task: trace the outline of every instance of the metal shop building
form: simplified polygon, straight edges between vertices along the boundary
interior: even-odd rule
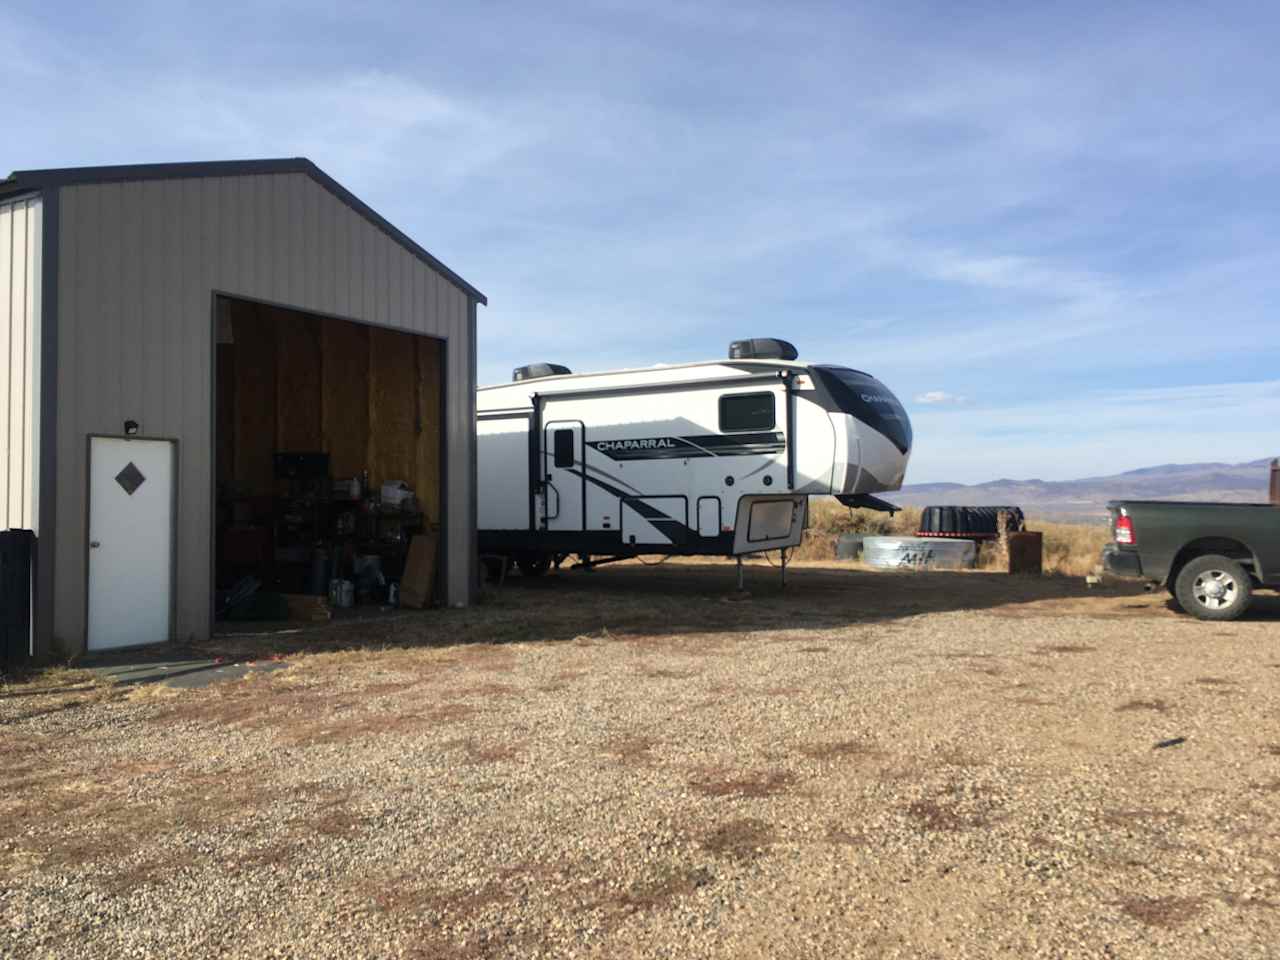
[[[310,593],[345,560],[377,554],[388,569],[403,569],[408,543],[421,533],[433,545],[435,602],[468,604],[476,584],[474,419],[477,306],[485,296],[305,158],[21,171],[0,183],[0,530],[34,530],[32,653],[38,656],[209,636],[229,588],[255,579],[282,597]]]

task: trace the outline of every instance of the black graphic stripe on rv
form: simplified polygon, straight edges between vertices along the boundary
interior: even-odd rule
[[[716,434],[675,437],[659,437],[588,441],[586,445],[616,461],[677,459],[756,455],[778,453],[785,450],[784,434],[771,432],[724,435]]]
[[[663,534],[674,544],[686,542],[686,538],[696,536],[691,528],[648,503],[617,487],[577,470],[570,470],[575,475],[584,478],[612,495],[617,497]]]

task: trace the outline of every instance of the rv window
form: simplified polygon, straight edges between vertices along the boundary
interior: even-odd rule
[[[773,393],[754,393],[752,394],[729,395],[720,397],[720,428],[721,432],[742,431],[772,430],[776,425],[775,410],[775,398]]]
[[[574,450],[574,435],[572,430],[568,429],[555,430],[553,438],[554,448],[554,464],[557,468],[573,466],[575,461]]]

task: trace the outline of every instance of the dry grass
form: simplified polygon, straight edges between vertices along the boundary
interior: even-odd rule
[[[835,557],[835,544],[840,534],[853,533],[881,536],[911,536],[918,531],[922,514],[921,508],[907,507],[893,516],[869,510],[850,510],[829,499],[810,500],[809,528],[800,547],[793,552],[796,560],[829,560]],[[1029,516],[1026,528],[1044,533],[1043,571],[1047,575],[1084,576],[1092,573],[1098,564],[1102,548],[1110,539],[1109,528],[1103,523],[1059,523]],[[983,550],[984,565],[993,562],[994,550]]]

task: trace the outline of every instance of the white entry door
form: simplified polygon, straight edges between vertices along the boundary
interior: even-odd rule
[[[90,438],[90,482],[88,592],[88,649],[99,650],[162,642],[171,639],[171,619],[173,524],[174,444],[168,441],[106,438]]]
[[[546,488],[545,513],[545,528],[552,531],[581,531],[585,529],[586,479],[583,444],[583,425],[581,421],[551,421],[544,426],[544,459]]]

